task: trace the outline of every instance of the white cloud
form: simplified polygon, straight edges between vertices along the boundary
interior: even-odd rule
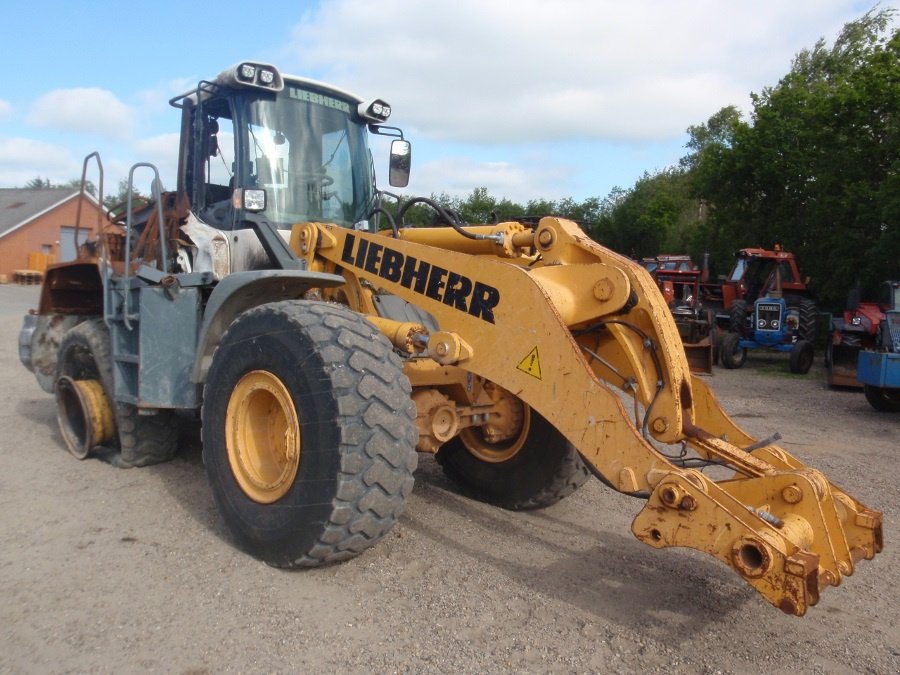
[[[27,119],[28,123],[36,127],[62,131],[93,134],[103,137],[122,139],[128,138],[133,127],[135,113],[132,108],[122,102],[111,92],[96,88],[59,89],[48,93],[35,100]]]
[[[168,133],[150,138],[140,140],[135,144],[134,153],[143,162],[151,163],[157,167],[165,190],[174,190],[176,186],[177,166],[180,138],[179,133]],[[141,174],[135,173],[136,178],[140,174],[142,182],[148,183],[153,173],[148,169],[144,169]],[[123,175],[127,177],[127,170]]]
[[[523,204],[537,197],[555,199],[567,196],[566,181],[571,178],[569,169],[563,166],[544,163],[539,165],[525,161],[480,161],[458,156],[452,156],[425,162],[415,167],[408,190],[408,194],[430,194],[435,191],[433,186],[440,186],[439,192],[454,196],[467,196],[475,187],[488,187],[491,195]]]
[[[0,137],[0,185],[21,186],[36,177],[49,178],[53,183],[64,182],[81,175],[81,166],[66,148],[37,140],[22,138]]]
[[[845,22],[863,13],[852,0],[759,0],[755,3],[620,1],[610,0],[566,0],[550,3],[539,0],[459,0],[453,3],[423,3],[412,0],[384,0],[376,4],[359,0],[334,0],[305,15],[295,27],[287,61],[298,73],[315,72],[364,96],[383,96],[392,102],[398,122],[434,138],[481,143],[571,138],[634,140],[672,138],[730,103],[748,109],[748,93],[776,83],[789,69],[792,56],[824,35],[830,41]]]
[[[12,112],[12,105],[8,101],[4,100],[0,100],[0,120],[5,119],[11,116]]]

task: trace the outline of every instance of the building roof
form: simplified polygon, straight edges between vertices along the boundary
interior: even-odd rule
[[[74,188],[45,188],[41,189],[21,188],[0,188],[0,238],[10,233],[65,202],[78,196],[80,191]],[[89,195],[87,196],[96,203],[96,199]]]

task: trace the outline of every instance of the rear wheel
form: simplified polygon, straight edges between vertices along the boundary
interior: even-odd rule
[[[60,430],[72,455],[83,459],[91,452],[96,452],[116,466],[127,467],[150,465],[171,459],[177,447],[177,428],[173,412],[163,409],[151,415],[139,415],[136,406],[115,402],[113,386],[112,361],[109,331],[103,320],[95,319],[80,323],[67,332],[60,346],[58,359],[56,395]],[[91,411],[105,411],[110,412],[109,433],[97,435],[92,433]]]
[[[712,365],[718,366],[720,362],[719,350],[720,352],[720,340],[719,331],[715,322],[715,316],[713,312],[708,309],[706,315],[709,331],[708,335],[711,346],[711,351]]]
[[[874,409],[885,412],[900,412],[900,389],[895,388],[891,389],[866,384],[864,388],[865,397],[869,403]]]
[[[215,501],[229,528],[242,547],[269,564],[280,567],[312,566],[351,558],[380,540],[395,524],[413,487],[416,435],[410,385],[389,342],[363,317],[340,305],[303,301],[287,301],[263,305],[242,314],[227,331],[214,355],[204,391],[202,430],[204,460]]]
[[[809,298],[797,296],[788,296],[784,298],[789,310],[796,313],[798,322],[798,334],[800,338],[814,344],[818,331],[818,311],[815,302]]]
[[[729,332],[737,334],[738,336],[745,337],[748,335],[747,304],[744,300],[734,300],[732,304],[729,316]]]
[[[790,372],[797,374],[807,374],[811,367],[814,359],[814,352],[812,344],[805,340],[799,340],[794,345],[790,353]]]
[[[722,338],[720,355],[722,363],[726,369],[736,369],[742,367],[746,359],[747,354],[747,350],[739,346],[740,340],[740,336],[734,332],[729,332]]]
[[[501,441],[491,441],[479,427],[468,427],[441,448],[435,457],[447,475],[477,498],[510,510],[521,510],[543,508],[559,501],[572,493],[588,479],[588,470],[577,451],[547,420],[518,399],[509,395],[517,407],[517,430],[511,437]]]

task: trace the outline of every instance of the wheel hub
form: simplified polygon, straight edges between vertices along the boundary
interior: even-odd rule
[[[471,454],[483,461],[491,463],[498,463],[507,461],[513,457],[522,449],[530,429],[530,409],[506,390],[487,383],[485,389],[495,401],[495,409],[490,422],[480,427],[467,427],[460,432],[460,438]]]
[[[235,480],[249,498],[259,503],[273,503],[287,494],[293,484],[300,466],[301,452],[301,438],[298,414],[289,391],[278,377],[267,371],[250,371],[239,380],[228,401],[226,417],[226,440],[228,459]]]

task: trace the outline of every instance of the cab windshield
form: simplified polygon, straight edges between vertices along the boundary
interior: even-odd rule
[[[333,93],[286,82],[285,89],[272,98],[241,98],[238,103],[236,136],[238,155],[244,159],[235,168],[237,185],[248,188],[263,188],[266,193],[265,218],[278,227],[287,228],[298,222],[320,221],[352,226],[365,218],[374,200],[374,180],[367,143],[367,126],[356,115],[356,103],[337,96]]]

